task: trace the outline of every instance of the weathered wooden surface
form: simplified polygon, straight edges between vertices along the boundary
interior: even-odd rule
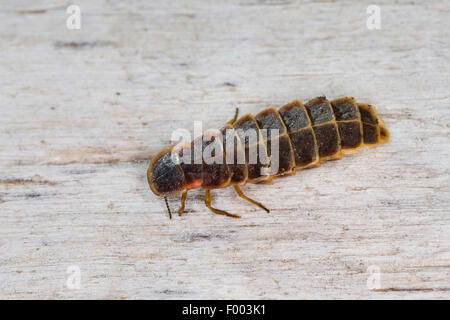
[[[450,7],[447,1],[419,2],[401,1],[396,4],[377,0],[381,10],[381,30],[368,30],[366,8],[371,2],[227,1],[76,1],[82,12],[82,29],[66,29],[66,1],[2,1],[0,11],[0,298],[105,298],[110,299],[165,298],[450,298],[450,184],[449,111]],[[376,106],[391,132],[391,141],[386,145],[322,165],[319,169],[300,171],[293,177],[276,180],[270,185],[246,185],[247,194],[264,202],[273,211],[268,215],[235,196],[232,190],[213,191],[214,205],[244,216],[238,220],[214,215],[205,209],[201,191],[190,192],[185,216],[168,220],[163,201],[149,191],[145,173],[151,156],[168,143],[175,128],[193,128],[193,120],[203,121],[204,128],[218,126],[230,119],[237,104],[243,112],[255,113],[270,104],[281,105],[297,97],[306,100],[322,93],[332,98],[349,94]],[[81,268],[81,289],[69,289],[66,284],[70,265]],[[367,279],[381,280],[367,287]],[[169,202],[175,211],[179,200]]]

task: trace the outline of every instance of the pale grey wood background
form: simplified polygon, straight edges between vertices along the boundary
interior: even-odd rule
[[[366,26],[368,1],[199,1],[74,1],[82,10],[81,30],[66,29],[67,1],[4,1],[0,6],[0,298],[95,298],[118,299],[151,298],[272,298],[276,299],[319,298],[450,298],[450,261],[449,112],[450,6],[448,1],[375,1],[381,8],[381,30],[369,30]],[[168,221],[163,201],[149,191],[145,173],[151,156],[169,143],[171,132],[177,128],[193,129],[193,120],[203,121],[205,129],[225,123],[238,105],[242,111],[255,113],[272,103],[279,106],[295,98],[307,99],[322,94],[333,97],[352,94],[359,100],[376,105],[392,134],[391,141],[386,145],[322,165],[319,169],[300,171],[293,177],[276,180],[270,185],[246,185],[248,195],[264,202],[273,211],[268,215],[235,196],[232,190],[213,191],[214,205],[244,216],[239,220],[214,215],[205,209],[201,190],[189,193],[186,216]],[[66,284],[69,266],[80,267],[81,289],[69,289]],[[178,199],[169,202],[176,211]]]

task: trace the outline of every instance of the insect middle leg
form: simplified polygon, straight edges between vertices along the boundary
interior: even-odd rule
[[[182,193],[181,202],[181,204],[178,210],[178,214],[180,217],[183,213],[185,208],[185,203],[187,196],[187,189],[186,191]]]
[[[240,218],[240,216],[238,215],[232,214],[222,210],[214,208],[211,205],[211,195],[210,190],[206,190],[205,195],[205,205],[213,212],[217,214],[225,215],[231,217],[236,218]]]
[[[256,201],[246,196],[240,188],[236,185],[234,185],[234,187],[238,195],[242,198],[256,205],[264,210],[268,213],[270,213],[270,210],[264,206],[264,205],[259,202]]]

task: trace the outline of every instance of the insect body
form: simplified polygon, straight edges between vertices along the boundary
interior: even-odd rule
[[[176,148],[172,146],[164,149],[153,158],[148,169],[147,176],[151,190],[157,195],[164,197],[170,215],[170,210],[167,204],[167,197],[181,195],[181,205],[178,212],[180,216],[183,212],[188,190],[199,187],[205,189],[205,205],[215,213],[238,218],[240,216],[211,207],[211,190],[232,185],[239,196],[270,212],[267,208],[260,203],[245,196],[239,186],[248,182],[252,183],[267,182],[275,177],[295,173],[297,169],[320,166],[320,161],[339,159],[345,154],[357,152],[363,145],[370,148],[388,141],[389,132],[383,122],[377,115],[374,106],[357,102],[353,97],[344,97],[329,101],[324,97],[316,97],[304,105],[300,100],[295,100],[277,110],[273,107],[269,107],[255,116],[248,114],[237,120],[238,111],[233,119],[219,131],[223,134],[218,141],[215,136],[206,138],[206,134],[189,144]],[[214,141],[222,146],[221,152],[212,152],[211,156],[222,161],[211,162],[203,157],[200,161],[176,162],[173,155],[190,155],[191,160],[199,156],[194,153],[199,142],[202,152]],[[277,162],[276,170],[269,171],[275,158]],[[275,135],[261,134],[270,129]],[[248,138],[253,131],[255,140]]]

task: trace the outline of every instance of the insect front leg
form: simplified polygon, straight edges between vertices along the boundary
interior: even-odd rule
[[[178,214],[180,217],[183,213],[185,208],[185,203],[187,196],[187,189],[186,191],[182,193],[181,202],[181,204],[178,210]]]
[[[236,107],[234,118],[227,122],[227,124],[233,125],[236,121],[238,117],[239,112],[239,108]]]

